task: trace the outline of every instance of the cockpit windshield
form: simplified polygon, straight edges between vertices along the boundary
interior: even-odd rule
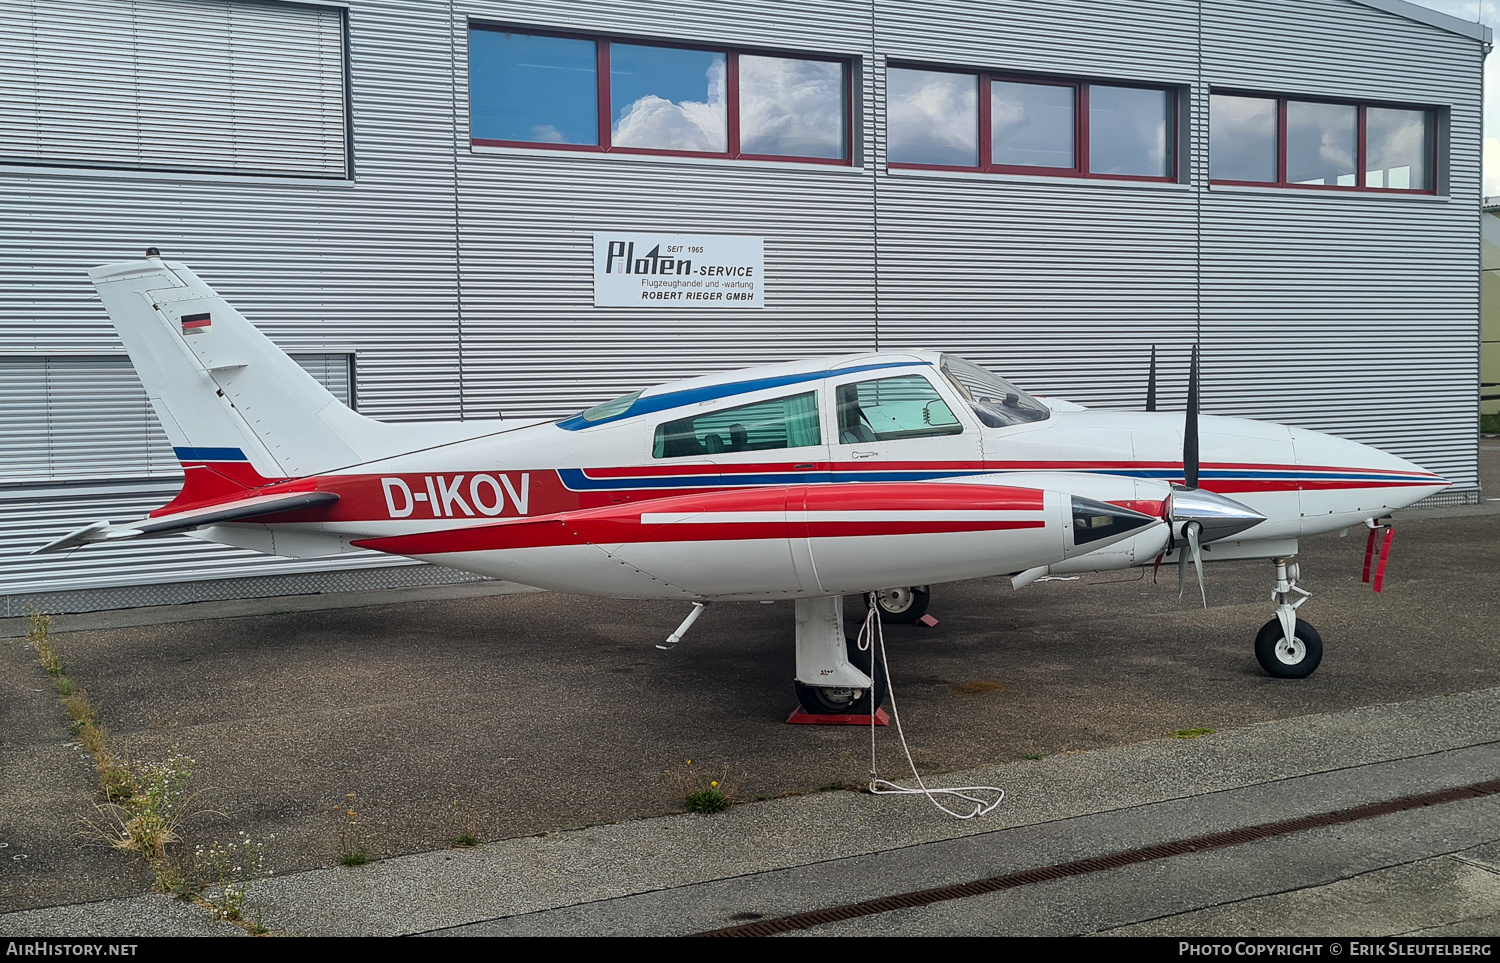
[[[951,355],[942,355],[940,370],[971,406],[977,416],[986,427],[1002,427],[1045,420],[1051,416],[1050,409],[1017,387],[981,367]]]
[[[645,389],[640,389],[591,408],[574,417],[581,417],[585,422],[593,423],[608,419],[622,413],[630,408],[639,397]]]

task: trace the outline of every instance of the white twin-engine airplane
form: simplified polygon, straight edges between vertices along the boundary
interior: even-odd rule
[[[185,487],[170,504],[133,523],[95,522],[37,550],[50,553],[93,542],[176,533],[278,555],[307,558],[369,548],[565,593],[688,601],[795,599],[797,691],[806,710],[822,714],[870,713],[883,699],[868,657],[845,639],[840,596],[875,591],[893,618],[920,616],[932,583],[1010,574],[1018,587],[1046,574],[1087,572],[1178,561],[1212,559],[1269,558],[1275,561],[1277,614],[1259,633],[1256,656],[1271,675],[1301,678],[1317,668],[1322,642],[1295,610],[1306,598],[1291,562],[1299,538],[1376,520],[1447,486],[1445,479],[1377,449],[1315,432],[1242,419],[1197,416],[1196,357],[1186,415],[1090,410],[1067,402],[1038,400],[988,371],[949,355],[917,350],[822,358],[709,376],[640,390],[563,419],[386,424],[346,408],[182,264],[163,262],[152,249],[145,260],[105,265],[89,272],[184,469]],[[702,605],[668,641],[675,643]]]

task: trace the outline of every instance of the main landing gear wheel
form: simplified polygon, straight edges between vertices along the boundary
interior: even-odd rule
[[[795,687],[799,702],[806,712],[813,715],[870,715],[883,704],[887,690],[887,683],[883,672],[877,677],[872,670],[872,650],[860,651],[855,639],[847,639],[847,659],[849,663],[874,679],[873,698],[871,690],[842,687],[812,686],[796,680]]]
[[[1262,627],[1255,640],[1255,652],[1260,665],[1269,675],[1279,678],[1306,678],[1316,670],[1322,658],[1323,648],[1319,634],[1310,624],[1300,619],[1296,619],[1294,638],[1286,639],[1280,618],[1273,618]]]
[[[876,605],[882,622],[886,624],[911,624],[917,622],[927,613],[930,603],[930,590],[924,586],[914,586],[885,589],[878,592]]]

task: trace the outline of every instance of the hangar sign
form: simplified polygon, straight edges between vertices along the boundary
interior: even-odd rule
[[[596,307],[698,308],[763,308],[763,241],[762,237],[612,233],[594,233],[594,302]]]

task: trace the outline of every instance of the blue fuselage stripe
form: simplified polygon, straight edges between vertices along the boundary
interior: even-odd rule
[[[215,448],[179,447],[174,449],[174,453],[180,462],[197,461],[249,461],[240,448]]]
[[[1076,468],[951,470],[932,469],[916,470],[858,470],[790,472],[757,474],[741,473],[591,478],[581,469],[559,469],[558,474],[566,487],[573,491],[684,488],[712,488],[860,482],[905,482],[990,475],[1070,472],[1175,481],[1183,477],[1182,469],[1094,469],[1081,466]],[[1200,478],[1218,480],[1320,480],[1422,483],[1424,479],[1403,475],[1357,472],[1294,472],[1220,469],[1200,472]]]

